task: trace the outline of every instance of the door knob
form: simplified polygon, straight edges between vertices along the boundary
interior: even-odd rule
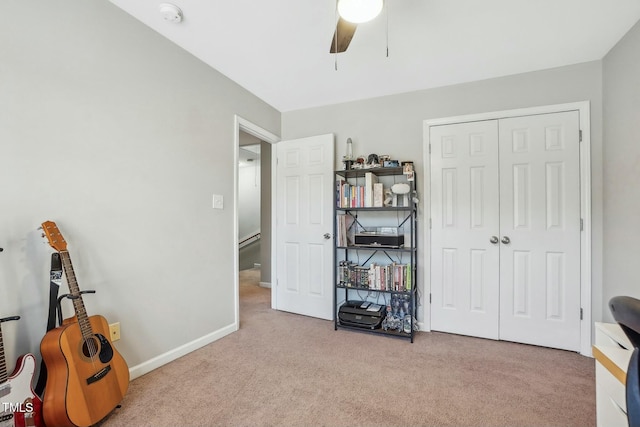
[[[510,242],[510,240],[508,236],[504,236],[501,241],[502,241],[503,244],[509,244]]]
[[[327,240],[331,238],[331,234],[329,233],[325,233],[323,237]]]
[[[492,236],[490,239],[490,243],[494,244],[494,245],[498,243],[499,241],[498,237],[496,236]]]

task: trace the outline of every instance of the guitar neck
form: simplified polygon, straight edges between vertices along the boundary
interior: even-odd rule
[[[4,348],[2,332],[1,326],[0,328],[0,384],[4,384],[8,379],[8,375],[6,366]]]
[[[60,251],[60,256],[70,292],[75,298],[72,299],[76,315],[83,337],[87,339],[93,336],[93,332],[82,298],[68,251]]]

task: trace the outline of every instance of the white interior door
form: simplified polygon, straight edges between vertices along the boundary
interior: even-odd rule
[[[580,351],[580,182],[579,151],[579,112],[568,112],[504,119],[500,121],[500,179],[501,185],[500,234],[500,339],[520,342],[576,351]]]
[[[431,150],[431,221],[432,256],[431,260],[432,330],[498,339],[499,269],[499,245],[497,240],[499,231],[498,132],[498,120],[430,127]]]
[[[332,238],[333,224],[334,177],[333,173],[334,161],[334,136],[330,134],[280,142],[277,146],[276,226],[277,232],[276,247],[277,251],[276,296],[275,309],[331,320],[333,317],[332,303],[333,299],[333,242]]]

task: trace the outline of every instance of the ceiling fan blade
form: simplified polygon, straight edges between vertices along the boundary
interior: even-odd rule
[[[334,35],[332,39],[332,45],[331,43],[330,53],[340,53],[345,52],[349,45],[353,37],[357,27],[357,24],[352,23],[345,20],[339,17]]]

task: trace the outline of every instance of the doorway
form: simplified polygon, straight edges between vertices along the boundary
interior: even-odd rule
[[[240,135],[239,157],[238,164],[238,210],[239,270],[260,269],[261,261],[261,141],[241,130]],[[252,142],[247,145],[247,141]]]
[[[259,310],[261,306],[269,306],[270,297],[268,289],[261,287],[261,283],[265,283],[261,277],[261,247],[263,243],[261,229],[261,177],[261,147],[262,141],[240,130],[240,142],[238,164],[238,224],[239,292],[241,316],[241,322],[251,315],[250,310]],[[267,282],[265,286],[271,286]]]
[[[273,306],[272,290],[271,289],[274,255],[272,239],[273,223],[275,216],[272,212],[272,176],[275,171],[271,154],[272,144],[279,142],[279,137],[256,125],[236,115],[235,120],[235,167],[234,182],[235,188],[234,207],[236,248],[234,263],[236,273],[235,280],[235,321],[236,329],[240,328],[240,309],[241,281],[243,294],[248,290],[254,305],[255,301],[268,308]]]

